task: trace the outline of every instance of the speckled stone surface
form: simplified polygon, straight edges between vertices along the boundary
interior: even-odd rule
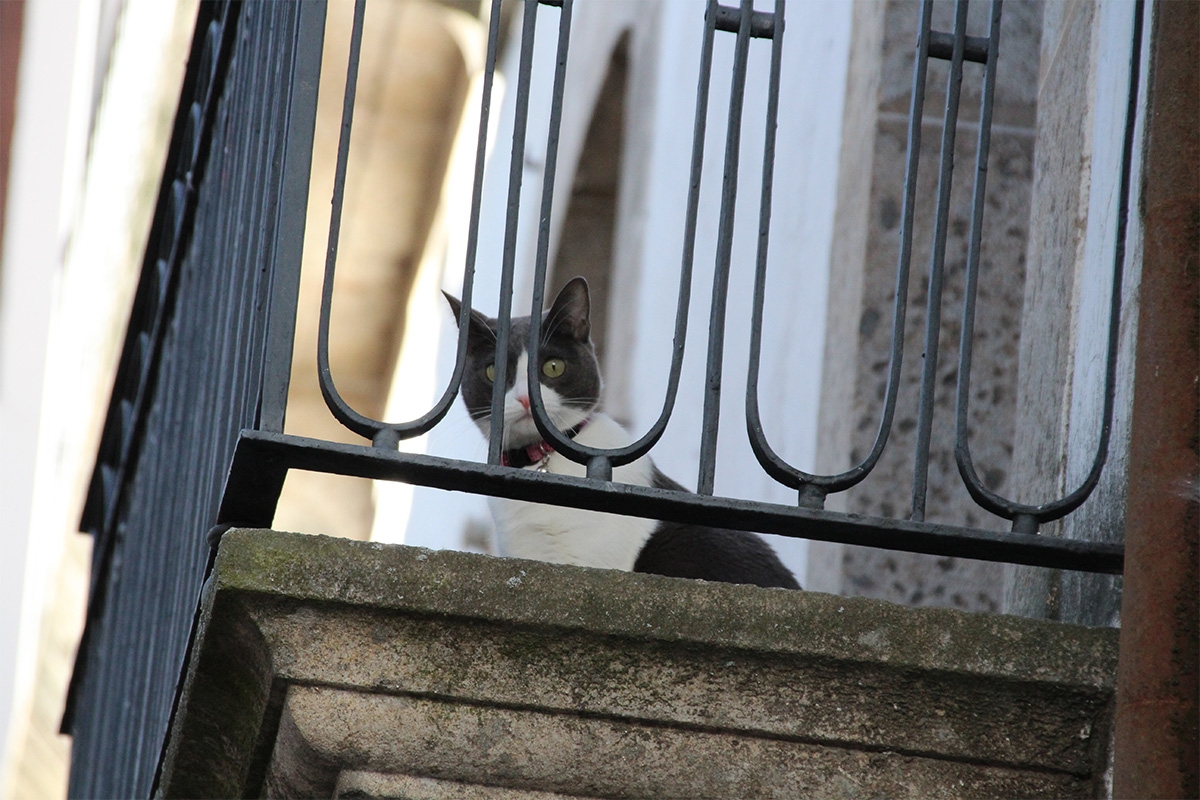
[[[989,164],[970,391],[969,442],[977,472],[988,489],[1010,496],[1020,329],[1029,223],[1042,5],[1038,3],[1005,3]],[[889,365],[901,223],[914,38],[919,11],[918,3],[894,0],[886,7],[864,273],[859,324],[849,464],[858,464],[873,447],[882,415]],[[846,510],[870,516],[908,518],[912,501],[913,469],[929,284],[928,280],[948,65],[931,60],[923,126],[901,380],[896,415],[885,452],[871,476],[843,498]],[[967,64],[964,77],[949,220],[927,494],[926,520],[1004,531],[1010,524],[980,509],[966,492],[954,458],[954,415],[963,297],[982,67]],[[842,551],[840,592],[915,605],[998,611],[1002,606],[1004,569],[994,564],[847,547]],[[953,5],[935,4],[934,30],[953,30]],[[986,35],[987,21],[980,3],[968,18],[968,35]]]
[[[206,591],[198,635],[163,765],[159,796],[379,796],[466,797],[460,785],[481,786],[479,797],[899,797],[1096,796],[1107,745],[1118,633],[1010,617],[912,608],[867,599],[683,580],[260,530],[227,532]],[[426,794],[401,793],[411,783]]]

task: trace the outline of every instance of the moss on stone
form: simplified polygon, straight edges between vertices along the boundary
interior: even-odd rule
[[[660,640],[698,642],[760,650],[823,654],[833,657],[1034,681],[1080,681],[1098,686],[1111,686],[1115,676],[1117,632],[1013,617],[928,608],[908,608],[876,600],[711,583],[380,544],[260,530],[232,530],[224,537],[216,571],[222,588],[287,593],[294,597],[568,629]]]

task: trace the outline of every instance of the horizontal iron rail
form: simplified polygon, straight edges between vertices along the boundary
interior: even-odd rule
[[[749,36],[756,38],[774,38],[776,31],[776,20],[783,18],[777,14],[749,9]],[[747,12],[737,8],[713,4],[713,21],[715,29],[725,32],[737,33]]]
[[[342,444],[286,434],[245,430],[238,441],[218,521],[223,524],[269,527],[274,511],[274,495],[260,491],[264,485],[281,485],[289,469],[330,472],[364,478],[390,480],[446,490],[486,494],[511,499],[619,513],[645,518],[756,531],[793,537],[936,555],[1090,572],[1118,574],[1123,570],[1124,548],[1121,544],[1087,542],[1040,535],[983,531],[964,527],[887,519],[785,506],[764,502],[659,489],[388,450],[364,445]]]
[[[970,36],[964,36],[963,42],[962,60],[978,63],[989,63],[989,51],[990,37]],[[945,60],[952,60],[956,35],[947,32],[933,31],[929,35],[928,53],[929,57]]]

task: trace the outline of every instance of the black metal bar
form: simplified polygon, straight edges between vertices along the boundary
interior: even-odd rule
[[[990,148],[991,119],[996,69],[995,58],[989,58],[985,69],[976,156],[976,171],[967,259],[965,272],[963,322],[961,332],[956,403],[956,459],[965,485],[972,494],[980,488],[980,483],[969,454],[969,395],[973,353],[975,312],[978,288],[988,155]],[[989,52],[993,54],[998,46],[1000,30],[1000,1],[992,4],[989,44]],[[1033,529],[1025,532],[1036,532],[1037,521],[1033,521]],[[988,508],[988,504],[976,500],[983,508]]]
[[[459,391],[465,367],[476,260],[477,258],[483,182],[486,159],[491,100],[500,36],[501,0],[493,0],[489,20],[489,32],[481,97],[480,120],[476,145],[475,165],[462,290],[460,294],[461,304],[458,326],[455,363],[447,386],[437,404],[418,420],[399,426],[393,426],[398,435],[411,436],[425,433],[440,421],[448,411]]]
[[[537,365],[541,363],[540,352],[553,200],[571,28],[572,0],[562,0],[559,24],[546,153],[544,167],[531,303],[530,322],[526,345],[529,366],[526,378],[533,421],[541,434],[555,449],[564,452],[585,450],[552,423],[545,407]],[[586,447],[597,452],[587,454],[587,476],[599,480],[611,480],[613,466],[607,452]]]
[[[316,54],[301,60],[290,115],[294,121],[286,139],[284,178],[280,188],[279,202],[293,211],[283,218],[273,259],[277,269],[268,276],[272,285],[268,317],[267,348],[263,364],[262,393],[259,421],[259,429],[283,431],[290,378],[310,177],[324,33],[324,26],[301,21],[299,26],[298,52]],[[318,13],[323,20],[327,5],[322,1],[301,4],[300,17]]]
[[[460,386],[465,359],[468,312],[464,311],[459,327],[459,340],[455,365],[451,378],[440,400],[419,419],[402,423],[388,423],[370,418],[349,406],[337,391],[330,367],[328,350],[334,280],[357,83],[366,0],[356,0],[343,108],[343,117],[334,187],[318,335],[318,377],[322,393],[331,412],[346,427],[366,438],[382,449],[393,449],[399,440],[427,432],[448,413]],[[499,13],[499,0],[494,0],[483,93],[466,267],[464,277],[463,304],[466,309],[470,308],[478,240],[478,226],[486,148],[486,136],[497,49]],[[507,339],[507,325],[501,324],[501,338]],[[498,372],[503,372],[503,365],[497,364]],[[511,294],[511,273],[508,287]]]
[[[486,163],[487,136],[498,49],[501,0],[493,0],[491,11],[481,99],[480,122],[477,139],[475,165],[462,290],[460,296],[463,308],[459,318],[456,357],[452,373],[439,400],[419,418],[402,422],[387,422],[371,419],[349,408],[335,391],[331,372],[321,386],[328,384],[342,413],[351,415],[358,420],[360,434],[372,439],[374,446],[393,450],[399,441],[426,433],[442,420],[451,407],[458,394],[464,370],[478,243],[484,171]],[[348,89],[356,85],[358,57],[356,52],[351,62],[355,75],[353,79],[348,75]],[[335,196],[344,193],[344,171],[339,179],[335,175]],[[332,265],[327,265],[327,293],[332,299]],[[322,314],[323,325],[328,327],[330,304]],[[361,27],[351,35],[361,42]],[[344,145],[348,154],[349,137],[347,128]],[[344,112],[353,110],[353,102],[347,106],[344,101]]]
[[[787,465],[767,442],[762,426],[759,404],[759,388],[763,317],[766,289],[768,252],[779,97],[779,87],[781,74],[784,4],[783,0],[776,0],[775,14],[778,26],[772,45],[772,56],[769,80],[759,220],[759,231],[749,349],[746,396],[746,421],[748,440],[761,466],[775,480],[798,489],[811,477]],[[821,508],[825,492],[819,490],[811,502],[800,504],[815,508]]]
[[[717,438],[718,434],[726,305],[733,236],[740,148],[740,136],[750,37],[750,25],[753,11],[752,0],[741,0],[741,21],[737,32],[727,130],[721,203],[711,303],[708,349],[697,487],[698,494],[712,495],[714,488]]]
[[[911,520],[924,520],[928,473],[928,462],[933,420],[938,358],[938,340],[941,328],[941,306],[954,160],[954,151],[962,80],[968,4],[966,0],[960,0],[956,3],[954,45],[947,84],[939,175],[938,196],[927,295],[925,338],[920,396],[917,423],[917,437],[912,494]]]
[[[535,0],[525,0],[514,118],[514,129],[511,150],[506,221],[502,257],[500,290],[495,349],[494,372],[490,428],[488,439],[488,464],[499,464],[504,445],[503,438],[503,414],[508,372],[508,343],[510,332],[512,298],[522,179],[525,166],[525,144],[528,121],[529,88],[531,79],[534,41],[538,4]]]
[[[715,29],[725,32],[737,33],[741,27],[743,14],[741,9],[716,4],[713,17]],[[767,12],[752,11],[750,22],[750,36],[754,38],[771,38],[775,35],[776,21],[783,18]]]
[[[343,474],[557,505],[607,511],[617,508],[631,516],[742,529],[787,536],[930,554],[1095,572],[1120,573],[1124,546],[1003,532],[989,532],[953,526],[888,519],[878,519],[725,497],[709,496],[509,468],[426,455],[384,451],[366,446],[336,443],[271,432],[245,431],[234,460],[235,469],[253,470],[253,464],[286,464],[290,468]]]
[[[1018,503],[1000,496],[983,485],[975,471],[969,448],[968,419],[970,359],[975,303],[974,284],[978,267],[978,251],[968,263],[968,289],[964,298],[964,315],[956,412],[956,439],[955,454],[960,473],[973,500],[986,510],[1013,521],[1013,530],[1025,532],[1036,531],[1039,524],[1061,518],[1078,508],[1089,496],[1097,484],[1107,456],[1112,427],[1116,387],[1116,367],[1120,330],[1124,266],[1130,207],[1131,177],[1140,85],[1140,65],[1143,30],[1143,1],[1139,0],[1134,4],[1133,36],[1118,198],[1117,223],[1114,258],[1101,432],[1092,465],[1084,481],[1061,499],[1037,505]],[[998,38],[999,10],[994,12],[994,36]],[[974,218],[972,224],[973,246],[976,235]],[[985,131],[981,123],[981,137]]]
[[[368,439],[374,439],[381,429],[381,424],[359,413],[348,405],[339,393],[333,380],[329,360],[329,333],[334,283],[353,119],[365,8],[365,0],[356,0],[348,60],[339,144],[335,173],[318,331],[318,349],[317,356],[319,385],[327,406],[336,419],[347,428]]]

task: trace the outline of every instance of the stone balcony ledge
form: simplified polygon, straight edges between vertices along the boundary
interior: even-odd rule
[[[1117,656],[1117,631],[939,609],[914,609],[872,600],[683,580],[262,530],[228,531],[204,595],[200,625],[157,786],[162,797],[554,798],[1091,797],[1103,796]]]

